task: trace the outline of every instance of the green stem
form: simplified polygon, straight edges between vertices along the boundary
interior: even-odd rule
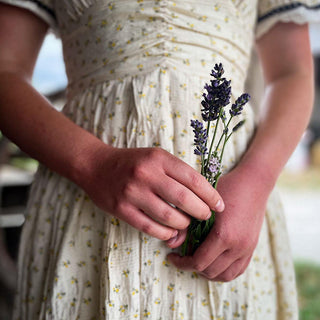
[[[220,137],[219,141],[216,147],[215,152],[217,152],[220,144],[223,138],[223,137],[227,135],[228,134],[224,132]],[[223,120],[224,125],[224,129],[228,128],[229,125],[233,116],[232,115],[228,122],[226,126],[224,121]]]
[[[217,120],[215,128],[213,137],[211,141],[210,147],[207,160],[206,164],[206,168],[208,166],[211,155],[211,153],[213,145],[217,132],[217,130],[221,114],[222,109],[221,107],[219,114],[219,116]]]

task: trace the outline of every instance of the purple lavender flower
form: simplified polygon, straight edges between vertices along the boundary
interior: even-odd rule
[[[219,161],[219,159],[214,156],[212,156],[209,161],[208,170],[211,174],[213,176],[214,176],[219,172],[221,165]]]
[[[221,78],[224,73],[224,70],[221,63],[215,65],[214,70],[212,70],[211,74],[215,79],[210,81],[210,85],[206,84],[204,88],[208,93],[203,93],[203,99],[201,103],[203,108],[201,109],[202,113],[202,117],[204,121],[214,121],[219,117],[221,109],[222,108],[230,103],[231,91],[231,81],[227,81],[225,78]]]
[[[241,127],[242,127],[245,122],[245,120],[242,120],[236,124],[233,128],[232,131],[235,132]]]
[[[235,116],[240,115],[242,110],[243,110],[243,106],[250,100],[250,95],[246,93],[244,93],[238,98],[232,106],[230,110],[229,111],[231,116]]]
[[[200,155],[205,155],[207,152],[206,143],[207,145],[207,138],[208,138],[207,134],[207,130],[203,128],[203,123],[197,120],[191,120],[191,127],[195,129],[193,131],[195,136],[194,140],[194,144],[196,147],[196,149],[194,151],[195,154]]]

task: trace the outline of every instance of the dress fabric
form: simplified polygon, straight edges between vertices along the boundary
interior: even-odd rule
[[[290,1],[223,0],[219,1],[203,0],[136,0],[44,0],[38,1],[0,0],[27,8],[46,21],[62,39],[66,69],[69,81],[67,101],[62,111],[69,118],[107,143],[117,147],[160,147],[170,152],[199,171],[199,165],[193,151],[193,135],[189,119],[200,119],[201,92],[215,63],[223,62],[226,77],[232,79],[232,100],[243,93],[252,44],[255,38],[265,33],[278,16],[294,22],[300,8],[294,8],[273,14],[274,10],[287,5]],[[14,315],[14,319],[54,319],[59,320],[92,319],[162,319],[207,320],[256,319],[281,320],[298,318],[297,302],[294,272],[282,209],[276,191],[271,194],[258,245],[245,273],[231,282],[223,283],[209,281],[192,272],[183,271],[170,264],[166,257],[171,250],[161,241],[144,234],[96,207],[86,194],[76,185],[41,165],[38,171],[32,188],[20,247],[18,284]],[[230,170],[245,151],[255,129],[253,110],[249,104],[242,115],[248,120],[228,144],[225,152],[224,171]],[[305,23],[318,10],[319,2],[303,1],[304,19],[296,22]],[[269,16],[256,26],[257,17]]]

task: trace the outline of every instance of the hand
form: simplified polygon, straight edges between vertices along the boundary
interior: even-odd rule
[[[220,281],[231,281],[243,273],[247,267],[249,263],[254,250],[257,244],[264,217],[265,209],[269,191],[254,173],[245,172],[237,168],[219,179],[218,186],[218,190],[225,202],[225,209],[223,213],[217,214],[215,223],[211,231],[206,239],[196,251],[193,256],[180,257],[177,253],[172,253],[168,255],[168,259],[178,268],[184,270],[195,271],[209,280]],[[171,247],[178,247],[184,240],[186,232],[184,231],[173,245],[171,240],[167,243]]]
[[[132,148],[126,149],[114,148],[104,145],[95,151],[88,166],[90,169],[89,174],[85,174],[80,185],[88,194],[98,207],[131,225],[140,231],[162,240],[167,240],[176,235],[178,230],[183,230],[189,225],[191,216],[201,219],[208,219],[211,214],[210,209],[223,210],[223,202],[217,191],[213,189],[203,176],[184,162],[162,149],[158,148]],[[179,210],[172,206],[176,206]]]

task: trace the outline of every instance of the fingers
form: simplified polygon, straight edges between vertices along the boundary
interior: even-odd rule
[[[159,181],[154,187],[153,191],[157,194],[163,199],[171,203],[191,216],[201,220],[205,220],[209,218],[211,214],[210,209],[206,203],[202,200],[194,193],[186,187],[180,183],[170,177],[166,176]]]
[[[174,237],[168,240],[166,244],[167,244],[168,247],[172,248],[176,248],[180,246],[184,241],[186,237],[188,229],[187,228],[183,230],[178,230],[178,234]]]
[[[150,192],[140,199],[133,200],[134,204],[139,208],[144,211],[144,213],[151,217],[162,224],[173,228],[182,230],[187,228],[190,222],[190,218],[186,215],[173,207],[166,202]]]
[[[222,212],[224,209],[224,204],[223,200],[219,194],[202,175],[195,170],[190,166],[176,157],[172,156],[168,161],[164,163],[164,169],[166,174],[175,180],[179,182],[189,189],[193,192],[209,206],[209,208],[218,212]]]
[[[176,236],[178,234],[177,230],[167,227],[157,222],[143,213],[143,212],[127,204],[124,208],[121,208],[117,217],[126,222],[138,230],[151,236],[165,241]]]

